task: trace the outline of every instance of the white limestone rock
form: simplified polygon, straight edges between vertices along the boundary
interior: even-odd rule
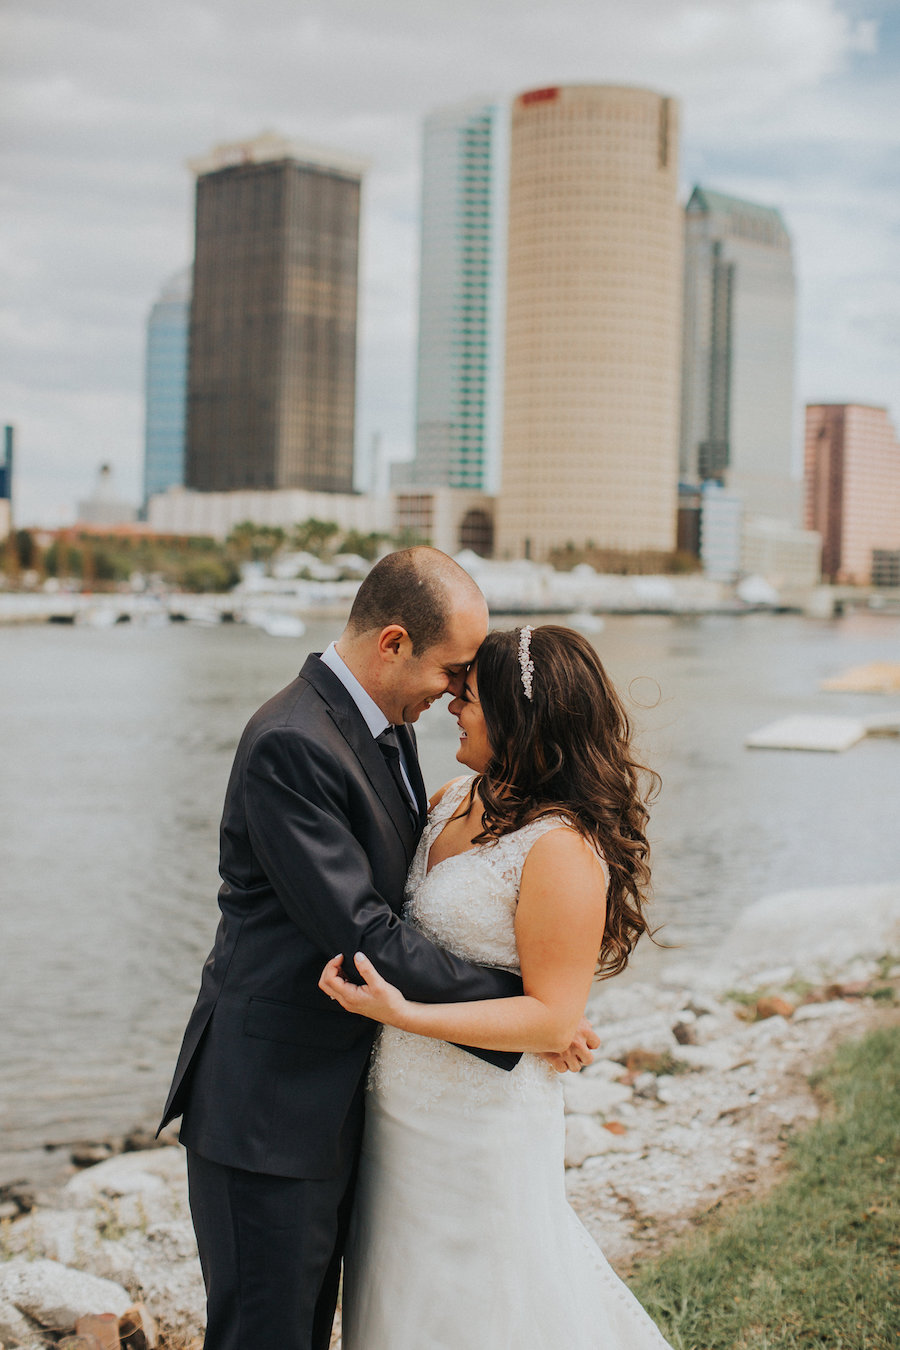
[[[672,1032],[672,1025],[677,1018],[672,1011],[667,1010],[634,1017],[626,1017],[604,1025],[594,1022],[603,1040],[603,1049],[606,1057],[620,1059],[631,1050],[639,1048],[655,1053],[676,1052],[678,1047]],[[589,1009],[588,1015],[590,1020],[594,1021],[593,1010]]]
[[[842,1001],[832,1001],[824,1003],[813,1003],[802,1005],[795,1010],[791,1021],[797,1023],[825,1020],[838,1020],[855,1017],[855,1009],[852,1004]]]
[[[734,1041],[750,1052],[759,1051],[764,1047],[778,1046],[794,1039],[792,1026],[782,1015],[776,1015],[762,1021],[742,1024],[733,1036]]]
[[[663,1104],[673,1104],[680,1100],[684,1093],[679,1093],[676,1079],[671,1075],[658,1075],[656,1086],[656,1099]]]
[[[900,884],[888,884],[795,890],[766,897],[745,908],[716,957],[717,967],[759,971],[770,965],[790,963],[791,970],[810,969],[814,966],[847,968],[851,957],[878,958],[885,952],[900,949]]]
[[[582,1079],[591,1078],[599,1078],[609,1080],[615,1080],[623,1074],[623,1066],[620,1062],[606,1058],[596,1060],[590,1065],[580,1070],[578,1077]]]
[[[0,1298],[0,1345],[20,1346],[34,1339],[36,1330],[34,1322],[24,1316],[22,1312],[12,1303]]]
[[[693,1069],[720,1072],[727,1072],[748,1058],[747,1047],[732,1043],[728,1038],[691,1046],[683,1046],[679,1048],[677,1058],[687,1064]]]
[[[618,1138],[597,1123],[591,1116],[579,1115],[569,1115],[566,1120],[566,1142],[565,1161],[567,1167],[580,1167],[587,1159],[615,1149]]]
[[[713,1043],[726,1033],[726,1028],[729,1024],[720,1013],[709,1013],[697,1017],[692,1025],[696,1046],[703,1046]],[[690,1047],[682,1046],[676,1053],[677,1057],[682,1058],[682,1050]]]
[[[91,1267],[91,1259],[101,1242],[97,1229],[96,1217],[92,1211],[77,1210],[35,1209],[9,1225],[4,1234],[3,1245],[5,1253],[21,1255],[38,1253],[63,1265],[81,1268]]]
[[[140,1287],[144,1300],[163,1324],[185,1330],[194,1331],[204,1325],[206,1298],[193,1229],[189,1219],[155,1226],[142,1235],[135,1234],[131,1243],[131,1258],[129,1283]]]
[[[181,1148],[172,1147],[121,1154],[88,1168],[72,1177],[65,1187],[64,1194],[73,1201],[94,1202],[98,1196],[115,1197],[140,1196],[151,1202],[155,1199],[168,1193],[171,1187],[182,1190],[186,1201],[187,1192],[186,1169],[186,1155]]]
[[[88,1313],[111,1312],[120,1317],[131,1304],[131,1297],[123,1286],[45,1259],[30,1261],[21,1256],[0,1265],[0,1302],[9,1303],[43,1327],[54,1331],[67,1332],[73,1330],[77,1318]]]
[[[620,1103],[631,1100],[633,1090],[626,1085],[603,1078],[583,1078],[579,1075],[566,1075],[563,1085],[566,1109],[570,1113],[589,1116],[607,1113]]]

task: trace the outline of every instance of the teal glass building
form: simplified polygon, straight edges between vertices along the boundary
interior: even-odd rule
[[[145,386],[146,409],[145,422],[144,500],[171,487],[184,485],[187,375],[191,293],[191,268],[175,274],[164,287],[149,316],[147,327]]]
[[[394,486],[450,487],[491,493],[498,489],[501,436],[508,154],[508,109],[500,103],[479,100],[433,112],[424,122],[420,284],[416,400],[415,459],[394,469]]]

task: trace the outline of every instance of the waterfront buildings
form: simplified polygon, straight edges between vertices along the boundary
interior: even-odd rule
[[[479,555],[490,554],[493,537],[493,498],[463,489],[434,488],[375,495],[314,492],[297,489],[200,492],[176,487],[149,499],[147,511],[149,527],[159,535],[210,536],[223,541],[236,526],[246,521],[286,529],[312,518],[335,523],[340,531],[377,532],[399,541],[426,542],[452,555],[466,548]]]
[[[817,530],[822,535],[822,574],[828,581],[860,584],[900,582],[900,440],[885,408],[858,404],[813,404],[806,407],[805,448],[805,507],[807,528]]]
[[[326,492],[297,489],[266,490],[202,491],[173,488],[150,499],[147,510],[148,523],[156,533],[167,535],[203,535],[224,540],[235,526],[248,521],[261,526],[281,527],[286,530],[311,518],[335,523],[341,531],[377,532],[390,533],[393,526],[391,499],[387,496],[373,497],[360,494]]]
[[[741,533],[741,571],[745,577],[761,577],[777,588],[782,599],[817,586],[821,577],[821,538],[816,532],[799,528],[784,521],[769,517],[752,517],[744,521]]]
[[[795,285],[790,237],[778,211],[697,186],[685,208],[685,252],[682,379],[679,477],[689,485],[715,480],[741,501],[746,517],[763,516],[799,523],[801,487],[793,475]]]
[[[353,483],[359,211],[362,160],[325,151],[267,133],[249,142],[222,146],[190,165],[196,175],[196,233],[188,392],[186,484],[198,490],[275,489],[351,492]]]
[[[416,399],[415,459],[395,467],[393,478],[395,487],[446,487],[478,492],[496,491],[499,474],[504,306],[508,113],[505,105],[479,100],[433,112],[425,119],[423,136],[419,318]]]
[[[738,579],[741,568],[741,542],[743,515],[741,500],[730,494],[714,479],[706,479],[701,490],[699,553],[705,575],[712,580],[731,583]]]
[[[145,371],[145,423],[144,502],[152,495],[184,482],[185,429],[191,289],[191,268],[174,275],[165,285],[148,318]]]
[[[677,198],[678,106],[675,100],[644,89],[577,85],[531,90],[514,100],[511,127],[502,494],[498,506],[498,556],[543,558],[565,544],[632,551],[670,551],[675,547],[682,279],[682,224]]]
[[[436,487],[395,492],[392,497],[393,504],[394,536],[400,540],[427,543],[452,555],[464,550],[481,557],[490,557],[493,552],[495,499],[473,491]]]

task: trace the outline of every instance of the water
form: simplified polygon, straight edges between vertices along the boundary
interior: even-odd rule
[[[316,622],[300,642],[276,639],[245,626],[86,629],[47,626],[0,630],[0,875],[3,892],[0,1003],[0,1181],[38,1174],[66,1156],[39,1152],[44,1144],[99,1137],[156,1121],[215,925],[217,824],[230,763],[240,730],[257,705],[294,676],[307,649],[321,649],[341,628],[338,622]],[[663,776],[663,790],[653,816],[655,918],[698,962],[709,958],[741,907],[764,894],[796,887],[896,881],[900,875],[900,844],[896,823],[900,746],[894,739],[867,740],[841,756],[746,751],[742,737],[770,720],[796,712],[865,713],[886,710],[883,696],[819,693],[818,681],[860,661],[900,659],[900,621],[868,615],[821,623],[788,616],[610,619],[596,642],[635,719],[641,755]],[[456,729],[443,704],[421,718],[418,738],[430,790],[455,773]],[[650,948],[642,960],[645,975],[660,957]]]

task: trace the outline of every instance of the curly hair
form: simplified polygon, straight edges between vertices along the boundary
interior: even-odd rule
[[[519,657],[520,629],[489,633],[476,654],[478,692],[493,757],[472,785],[483,806],[482,831],[473,842],[485,842],[518,829],[544,815],[561,815],[602,853],[609,870],[606,925],[598,958],[598,975],[604,979],[623,970],[640,934],[650,931],[643,912],[650,881],[647,804],[659,786],[659,776],[635,762],[630,752],[631,727],[627,714],[593,646],[579,633],[566,627],[545,624],[532,630],[529,651],[534,664],[530,699],[526,697]]]

